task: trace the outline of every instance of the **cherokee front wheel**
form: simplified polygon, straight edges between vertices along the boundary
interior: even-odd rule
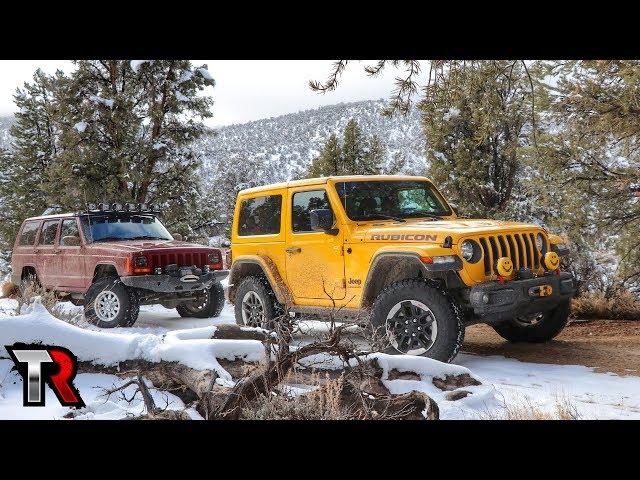
[[[139,305],[137,295],[133,291],[129,289],[116,277],[107,277],[96,280],[90,287],[85,297],[85,318],[91,323],[102,328],[111,328],[119,326],[131,326],[137,318],[139,311]]]
[[[424,356],[447,362],[455,357],[464,340],[464,326],[455,308],[445,294],[435,287],[420,279],[408,279],[389,285],[378,295],[373,306],[371,320],[374,335],[373,341],[379,343],[385,353]]]

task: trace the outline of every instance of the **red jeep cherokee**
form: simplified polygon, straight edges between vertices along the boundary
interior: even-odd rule
[[[130,326],[136,321],[141,304],[160,304],[168,308],[176,308],[180,316],[205,318],[218,316],[224,304],[224,291],[220,282],[229,272],[223,269],[222,253],[220,249],[175,240],[158,219],[155,212],[144,205],[126,204],[99,204],[82,213],[52,215],[29,218],[23,222],[15,243],[12,256],[12,282],[24,288],[28,282],[36,281],[46,288],[68,295],[75,305],[83,304],[87,320],[101,327]]]

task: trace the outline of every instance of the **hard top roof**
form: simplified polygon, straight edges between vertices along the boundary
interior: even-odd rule
[[[412,180],[429,181],[428,177],[419,176],[397,175],[351,175],[347,176],[333,176],[318,178],[312,178],[278,183],[255,187],[242,190],[237,195],[243,195],[273,190],[290,188],[304,186],[322,185],[330,182],[363,181],[393,181]]]

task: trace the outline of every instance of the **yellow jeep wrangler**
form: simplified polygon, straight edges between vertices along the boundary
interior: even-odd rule
[[[345,176],[301,180],[243,190],[237,195],[232,234],[229,299],[235,306],[235,318],[240,325],[265,326],[285,312],[328,318],[336,315],[362,323],[364,317],[385,340],[387,352],[427,356],[447,362],[455,357],[463,341],[465,326],[475,323],[488,323],[505,339],[512,341],[541,342],[555,337],[566,324],[575,284],[571,273],[560,271],[560,256],[568,254],[568,248],[561,238],[536,225],[504,221],[460,218],[428,178],[411,176]]]

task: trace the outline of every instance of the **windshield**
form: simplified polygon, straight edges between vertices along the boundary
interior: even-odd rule
[[[82,217],[82,224],[85,236],[88,242],[93,242],[127,240],[172,240],[173,238],[159,220],[154,216],[150,215],[114,214],[108,215],[98,215],[86,217]]]
[[[335,185],[343,206],[349,218],[354,221],[384,219],[403,221],[407,218],[431,217],[436,218],[452,213],[442,196],[438,193],[430,182],[424,181],[366,181],[340,182]]]

